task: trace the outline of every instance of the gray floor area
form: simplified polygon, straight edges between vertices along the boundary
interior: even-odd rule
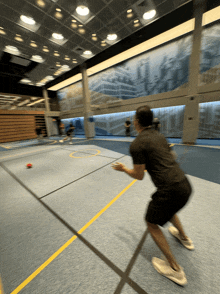
[[[195,251],[188,251],[168,233],[168,224],[162,229],[177,260],[184,269],[188,280],[188,285],[184,287],[179,286],[157,273],[151,263],[152,256],[160,257],[161,253],[148,233],[144,220],[144,216],[148,203],[155,188],[147,172],[143,181],[137,181],[124,174],[111,169],[111,163],[119,161],[132,169],[132,161],[130,156],[105,148],[81,138],[75,139],[74,144],[51,144],[0,152],[0,177],[1,181],[0,206],[1,237],[0,254],[0,271],[5,294],[23,293],[28,294],[65,294],[69,293],[84,294],[126,294],[141,293],[156,294],[177,293],[196,294],[219,293],[219,283],[218,274],[220,270],[219,240],[218,235],[220,219],[219,211],[220,201],[219,163],[220,151],[212,148],[189,147],[178,145],[173,146],[181,165],[193,187],[193,193],[190,201],[179,214],[187,234],[194,241]],[[218,173],[214,180],[206,175],[208,162],[214,174]],[[26,163],[33,163],[33,168],[27,170]]]

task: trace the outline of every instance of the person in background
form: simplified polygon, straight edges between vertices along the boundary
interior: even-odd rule
[[[129,169],[123,164],[118,162],[112,164],[112,168],[118,171],[125,172],[131,177],[141,181],[144,177],[146,169],[157,189],[152,196],[147,208],[146,214],[144,217],[149,233],[163,254],[161,259],[154,257],[152,259],[153,266],[159,273],[178,284],[182,286],[187,285],[187,280],[184,271],[175,258],[161,229],[168,221],[174,225],[168,228],[169,232],[176,238],[189,250],[193,250],[194,246],[192,240],[187,236],[179,219],[177,214],[189,201],[192,190],[190,183],[184,172],[180,167],[173,157],[171,153],[165,137],[160,133],[152,128],[153,113],[148,105],[139,107],[136,111],[134,122],[134,126],[139,135],[136,138],[130,145],[130,153],[133,160],[133,169]]]
[[[130,118],[127,118],[126,123],[125,121],[126,134],[125,132],[126,136],[130,136],[130,127],[131,125]]]
[[[38,141],[42,139],[43,137],[43,135],[42,130],[40,126],[37,126],[35,130],[35,133],[36,131]]]
[[[72,138],[74,134],[74,130],[75,128],[71,122],[69,126],[69,127],[66,133],[66,137],[62,140],[59,141],[62,143],[67,140],[70,140],[70,143],[68,144],[73,144],[72,142]]]
[[[154,118],[153,122],[153,126],[155,129],[156,130],[159,132],[161,127],[161,125],[158,118]]]
[[[158,118],[154,118],[153,120],[153,124],[152,126],[155,130],[159,132],[161,127],[161,125]],[[175,160],[177,159],[177,153],[172,149],[171,144],[168,144],[168,145],[170,149],[170,151]]]

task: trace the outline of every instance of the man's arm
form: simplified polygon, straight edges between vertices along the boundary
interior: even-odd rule
[[[143,180],[145,168],[145,164],[141,164],[141,165],[134,164],[134,165],[133,169],[128,169],[127,167],[120,163],[116,162],[116,164],[112,164],[113,169],[120,171],[122,171],[126,173],[130,176],[134,178],[139,180]]]

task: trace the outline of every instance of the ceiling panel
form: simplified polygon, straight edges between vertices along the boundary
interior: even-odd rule
[[[21,9],[26,5],[26,2],[23,0],[4,0],[0,2],[4,3],[3,4],[7,6],[20,13]]]
[[[133,10],[133,14],[129,19],[127,16],[127,10],[141,0],[87,0],[87,2],[93,18],[89,17],[90,21],[80,28],[81,21],[72,22],[74,19],[73,15],[79,2],[78,0],[57,0],[56,2],[51,0],[41,0],[42,7],[37,0],[0,0],[0,26],[4,28],[6,35],[0,35],[0,55],[6,45],[16,46],[28,59],[33,55],[39,55],[46,59],[44,63],[40,64],[30,73],[30,77],[41,80],[45,78],[45,74],[52,75],[59,69],[56,65],[57,61],[62,65],[66,64],[73,68],[87,61],[81,55],[82,52],[76,50],[78,46],[85,50],[91,50],[95,56],[108,48],[119,42],[135,32],[143,28],[143,24],[138,27],[134,27],[134,20],[138,20],[137,12]],[[176,7],[190,1],[184,0],[146,0],[146,3],[152,3],[157,7],[158,11],[159,17],[170,12]],[[36,26],[26,25],[26,28],[21,26],[23,24],[20,19],[21,14],[28,16],[33,17],[36,22]],[[118,37],[118,41],[114,43],[105,45],[106,47],[101,46],[103,40],[106,40],[108,33],[117,33]],[[65,37],[63,44],[57,44],[52,41],[52,34],[56,32],[61,34]],[[56,18],[57,8],[61,9],[63,15],[62,19]],[[15,41],[16,34],[22,35],[24,42]],[[30,46],[30,41],[35,41],[38,47],[36,48]],[[48,46],[49,53],[43,51],[44,46]],[[97,41],[92,40],[92,34],[96,34]],[[57,57],[53,55],[56,50],[61,55]],[[72,63],[73,58],[78,60],[77,64]],[[85,29],[85,33],[81,34],[79,29]],[[67,55],[72,60],[64,60]],[[56,68],[52,71],[48,70],[51,68]],[[75,24],[75,29],[71,24]],[[139,21],[141,16],[139,15]]]
[[[6,19],[13,20],[15,22],[17,22],[20,18],[20,14],[12,9],[12,8],[9,7],[0,3],[0,18],[3,17],[8,18]]]
[[[50,12],[51,6],[52,8],[55,4],[50,0],[43,0],[45,5],[44,6],[40,6],[37,4],[37,0],[26,0],[24,1],[28,2],[33,5],[36,5],[37,8],[45,12],[46,14],[49,10]],[[20,1],[18,0],[17,0],[18,2]],[[10,0],[12,1],[14,0]]]
[[[112,11],[112,10],[107,7],[105,8],[98,14],[97,15],[98,18],[106,25],[113,19],[115,18],[115,14]]]
[[[104,1],[100,0],[89,0],[88,3],[88,7],[91,11],[92,13],[96,15],[102,10],[105,5],[106,7],[106,3]]]
[[[45,13],[39,9],[27,2],[26,3],[23,7],[21,7],[20,11],[20,15],[22,14],[26,16],[31,17],[39,24],[40,24],[45,15]]]

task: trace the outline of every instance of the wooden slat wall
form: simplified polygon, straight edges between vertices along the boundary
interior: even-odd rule
[[[45,129],[46,131],[44,116],[44,112],[40,111],[26,111],[12,110],[14,111],[6,110],[0,110],[0,143],[10,142],[31,139],[33,139],[37,137],[35,130],[37,125],[43,127],[43,133],[46,134]]]

